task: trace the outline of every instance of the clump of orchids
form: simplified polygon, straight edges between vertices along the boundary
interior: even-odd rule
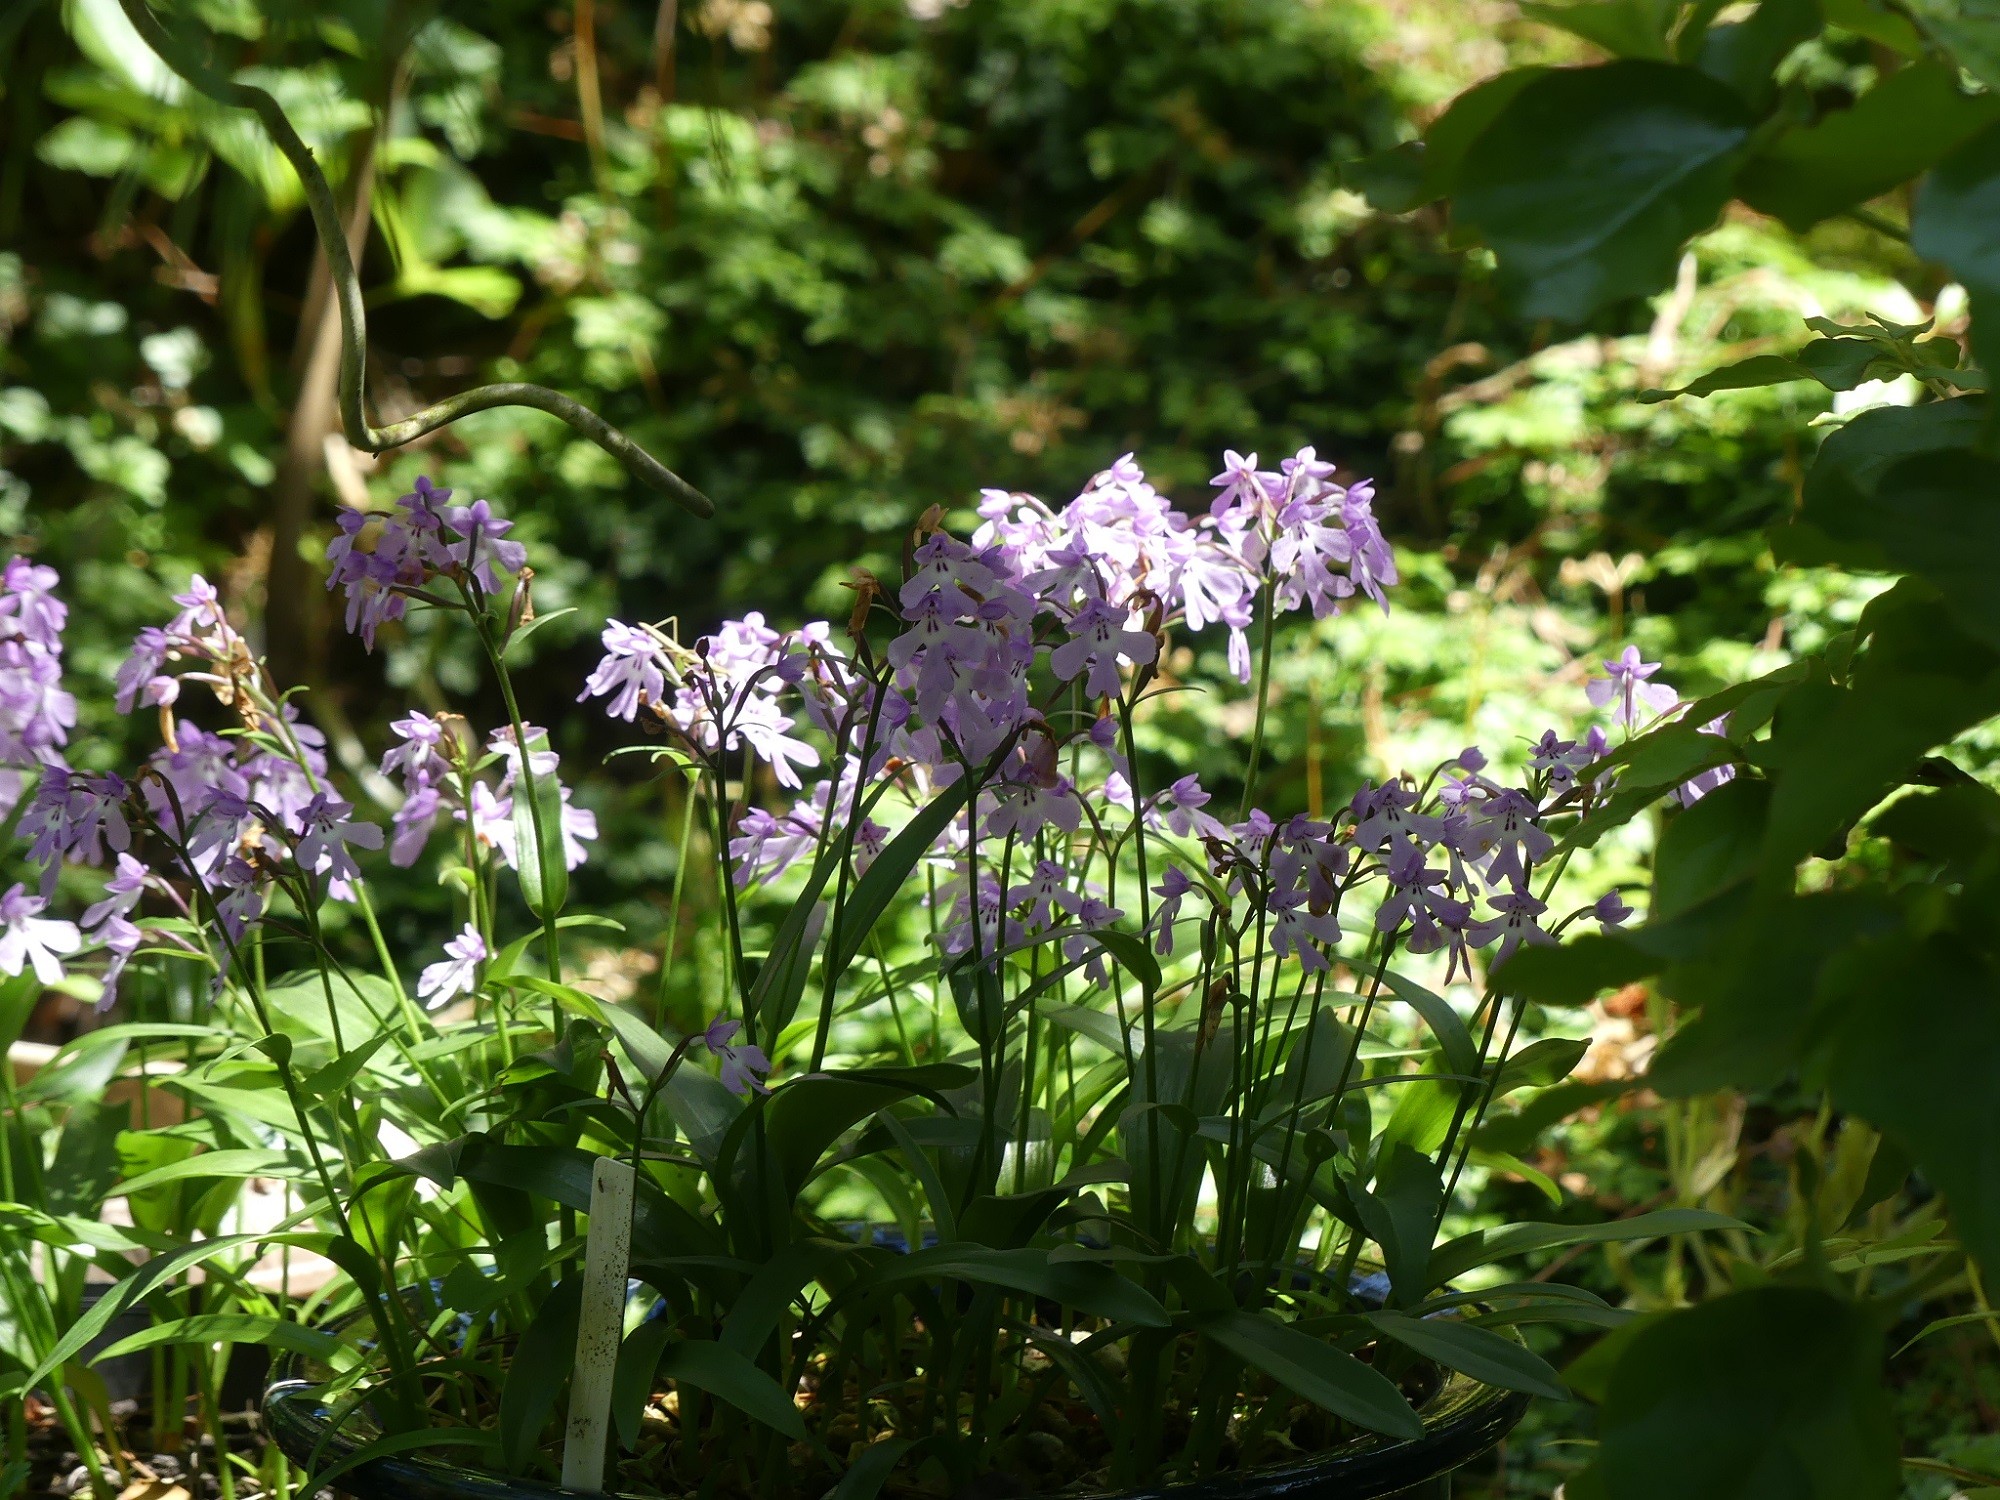
[[[575,1249],[574,1156],[621,1153],[643,1172],[633,1274],[659,1291],[680,1339],[710,1342],[737,1269],[779,1264],[822,1279],[771,1318],[720,1400],[790,1432],[806,1394],[869,1390],[853,1350],[909,1372],[905,1397],[854,1398],[864,1446],[873,1422],[963,1484],[998,1461],[1022,1407],[990,1387],[1059,1362],[1094,1404],[1100,1387],[1007,1298],[1054,1298],[1088,1346],[1180,1330],[1132,1357],[1130,1422],[1099,1412],[1110,1473],[1144,1479],[1181,1443],[1186,1474],[1222,1464],[1249,1395],[1244,1360],[1277,1382],[1266,1425],[1297,1395],[1365,1428],[1407,1434],[1416,1418],[1393,1383],[1350,1351],[1377,1336],[1485,1370],[1521,1366],[1486,1329],[1442,1341],[1386,1313],[1329,1343],[1280,1319],[1354,1314],[1346,1288],[1366,1245],[1377,1245],[1399,1308],[1430,1308],[1429,1253],[1490,1104],[1524,1082],[1505,1068],[1526,1008],[1503,978],[1518,949],[1631,915],[1618,890],[1568,891],[1565,834],[1616,782],[1613,740],[1685,708],[1631,647],[1587,693],[1606,722],[1541,735],[1511,778],[1476,746],[1427,772],[1363,784],[1328,817],[1257,805],[1275,638],[1283,615],[1387,604],[1399,577],[1370,490],[1305,447],[1272,468],[1230,452],[1202,512],[1177,508],[1127,454],[1064,505],[988,489],[963,534],[934,507],[910,530],[898,579],[855,573],[850,618],[780,629],[753,612],[686,643],[667,627],[611,620],[579,697],[645,734],[652,758],[686,786],[684,836],[703,807],[720,869],[681,868],[680,885],[715,891],[722,983],[698,985],[701,1014],[681,1035],[595,995],[562,961],[568,879],[599,836],[545,730],[521,718],[506,648],[534,619],[529,561],[506,519],[422,481],[384,514],[343,513],[327,580],[368,648],[417,606],[463,615],[498,682],[505,723],[414,711],[391,723],[368,818],[340,793],[309,709],[277,690],[213,587],[195,577],[165,624],[142,632],[114,685],[120,710],[158,714],[159,745],[136,772],[70,767],[55,574],[17,558],[0,577],[0,789],[44,878],[0,894],[0,974],[96,973],[108,1007],[135,958],[192,964],[281,1075],[329,1214],[376,1286],[412,1281],[403,1255],[504,1258],[500,1220],[469,1243],[433,1204],[427,1228],[385,1234],[353,1205],[399,1174],[445,1192],[483,1171],[490,1191],[531,1169],[563,1216],[527,1231],[531,1276]],[[1171,681],[1169,642],[1215,631],[1256,709],[1234,805],[1141,747],[1137,731]],[[958,1238],[856,1280],[824,1271],[826,1173],[852,1162],[903,1223],[905,1243]],[[394,953],[374,912],[365,862],[446,861],[460,910],[426,953]],[[334,1029],[335,1058],[302,1084],[273,1029],[274,964],[302,950]],[[367,1299],[402,1411],[422,1409],[414,1352],[444,1326]],[[691,1398],[673,1416],[685,1455],[732,1443],[768,1462],[733,1417]],[[375,990],[352,980],[323,920],[332,905],[351,907],[381,969]],[[64,862],[110,868],[78,922],[48,912]],[[976,1286],[966,1344],[924,1299],[940,1275]],[[1434,1040],[1383,1042],[1383,1012],[1406,1001]],[[362,1103],[325,1082],[368,1066],[395,1084]],[[375,1011],[370,1036],[342,1037],[336,989]],[[1471,1000],[1450,1003],[1395,968],[1408,955]],[[820,1493],[828,1448],[794,1449],[801,1485]],[[518,933],[501,877],[510,876],[536,926]],[[1679,791],[1690,802],[1733,774],[1724,764]],[[838,1262],[890,1252],[843,1238]],[[835,1025],[883,1005],[891,1025]],[[1537,1361],[1520,1389],[1553,1388]]]

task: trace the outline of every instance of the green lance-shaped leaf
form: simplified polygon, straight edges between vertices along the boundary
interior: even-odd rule
[[[1197,1325],[1201,1334],[1290,1392],[1368,1430],[1411,1439],[1423,1436],[1423,1422],[1389,1379],[1353,1355],[1264,1314],[1232,1311],[1202,1318]]]
[[[537,1445],[571,1370],[579,1320],[581,1281],[571,1277],[551,1290],[518,1341],[502,1387],[498,1415],[504,1466],[509,1473],[520,1473]]]
[[[569,878],[564,852],[561,785],[555,774],[534,775],[531,795],[525,777],[516,783],[512,800],[516,873],[525,903],[539,919],[560,912],[567,899]]]
[[[1570,1394],[1555,1370],[1516,1339],[1448,1318],[1418,1318],[1386,1310],[1365,1314],[1368,1322],[1383,1336],[1445,1366],[1492,1385],[1566,1401]]]
[[[1034,1249],[999,1251],[962,1244],[946,1244],[904,1254],[887,1254],[845,1290],[848,1296],[909,1281],[959,1280],[1049,1299],[1084,1314],[1142,1327],[1165,1328],[1171,1321],[1157,1300],[1134,1282],[1106,1266],[1075,1262],[1051,1263],[1047,1251]]]
[[[910,873],[964,805],[971,788],[971,779],[963,776],[916,813],[886,845],[855,884],[842,909],[837,929],[831,935],[825,960],[829,982],[836,981],[858,955],[877,922],[906,882]]]
[[[249,1314],[202,1314],[162,1322],[124,1338],[95,1355],[93,1363],[162,1345],[250,1344],[284,1349],[335,1367],[353,1353],[336,1334],[282,1318]]]
[[[1429,1259],[1429,1279],[1432,1286],[1441,1286],[1477,1267],[1519,1255],[1576,1244],[1623,1242],[1657,1238],[1673,1234],[1732,1229],[1747,1230],[1750,1226],[1726,1215],[1700,1209],[1666,1209],[1593,1225],[1539,1223],[1517,1224],[1497,1229],[1476,1231],[1437,1248]]]
[[[659,1372],[677,1383],[696,1387],[795,1441],[805,1441],[806,1432],[801,1414],[773,1377],[733,1350],[713,1341],[689,1340],[669,1344],[659,1362]]]
[[[1454,212],[1495,250],[1503,281],[1527,314],[1579,321],[1621,299],[1649,294],[1670,283],[1685,241],[1711,225],[1729,196],[1730,184],[1752,124],[1748,108],[1730,88],[1691,69],[1647,61],[1620,61],[1602,67],[1554,70],[1527,83],[1474,141],[1465,156]]]

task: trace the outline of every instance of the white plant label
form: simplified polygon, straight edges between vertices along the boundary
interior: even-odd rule
[[[562,1485],[567,1489],[592,1493],[602,1492],[608,1442],[613,1378],[622,1336],[627,1293],[635,1173],[630,1164],[600,1156],[594,1167],[576,1350],[563,1457]]]

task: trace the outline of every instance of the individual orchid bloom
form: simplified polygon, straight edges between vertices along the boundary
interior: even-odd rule
[[[1175,947],[1174,929],[1182,905],[1188,894],[1206,890],[1179,866],[1170,864],[1164,870],[1161,883],[1153,888],[1153,894],[1161,898],[1153,913],[1153,920],[1158,932],[1154,946],[1157,954],[1170,957]]]
[[[1179,777],[1152,800],[1151,822],[1156,826],[1163,826],[1178,837],[1208,838],[1225,837],[1227,831],[1220,820],[1202,810],[1212,799],[1212,795],[1202,788],[1195,774]]]
[[[31,968],[41,985],[56,985],[64,975],[63,959],[75,953],[82,945],[82,938],[76,923],[40,916],[48,903],[42,896],[29,894],[21,883],[16,883],[0,896],[0,974],[15,978]]]
[[[1614,890],[1599,897],[1590,909],[1590,914],[1598,923],[1601,929],[1608,932],[1622,926],[1633,914],[1633,908],[1624,901],[1620,892]]]
[[[216,919],[231,949],[240,947],[249,929],[263,914],[265,906],[264,888],[256,870],[239,856],[222,860],[211,876],[222,893],[213,896]]]
[[[1497,967],[1522,945],[1552,945],[1557,941],[1539,925],[1539,918],[1547,909],[1546,903],[1521,890],[1513,890],[1489,897],[1489,904],[1496,913],[1494,917],[1473,923],[1468,935],[1471,946],[1483,948],[1497,939],[1500,944],[1492,963]]]
[[[57,569],[14,555],[0,571],[0,642],[20,643],[47,655],[60,655],[68,613],[67,605],[53,593],[61,583]]]
[[[1486,800],[1473,824],[1475,835],[1492,851],[1484,873],[1490,886],[1508,885],[1518,888],[1525,885],[1529,870],[1547,857],[1554,847],[1554,838],[1540,825],[1538,809],[1524,793],[1510,788]]]
[[[396,503],[406,514],[411,528],[419,533],[436,534],[446,525],[446,512],[444,508],[454,492],[449,488],[438,489],[427,476],[418,475],[412,492],[399,497]]]
[[[917,568],[901,587],[897,597],[907,616],[921,605],[954,619],[975,613],[983,601],[999,591],[1003,576],[981,552],[941,531],[933,532],[911,554]]]
[[[1363,480],[1347,487],[1340,501],[1342,524],[1348,535],[1348,574],[1355,587],[1377,604],[1386,615],[1388,609],[1385,588],[1401,581],[1393,553],[1373,513],[1373,486],[1371,481]]]
[[[967,897],[965,879],[962,871],[951,887],[953,892],[947,921],[937,934],[937,946],[946,956],[956,957],[974,951],[976,937],[978,951],[987,954],[1020,941],[1026,936],[1022,923],[1004,918],[1004,902],[998,878],[983,871],[979,878],[976,915]]]
[[[132,834],[122,806],[129,789],[124,779],[113,774],[95,775],[71,771],[59,764],[45,768],[40,785],[19,827],[20,835],[30,841],[28,860],[43,866],[42,896],[52,894],[58,868],[65,857],[74,857],[92,865],[103,863],[105,847],[118,854],[130,848]]]
[[[131,652],[119,668],[115,680],[115,705],[120,713],[130,713],[141,703],[150,706],[165,706],[177,700],[179,692],[178,679],[163,672],[172,643],[163,629],[149,626],[141,629],[134,641]]]
[[[1331,913],[1314,913],[1303,891],[1275,892],[1266,906],[1272,919],[1269,935],[1272,950],[1280,958],[1296,956],[1307,973],[1322,971],[1332,967],[1322,948],[1337,944],[1343,932],[1337,917]]]
[[[718,1017],[702,1032],[701,1041],[719,1061],[721,1082],[730,1092],[747,1097],[752,1093],[770,1093],[764,1081],[770,1070],[770,1060],[760,1047],[753,1044],[735,1044],[734,1039],[741,1030],[741,1022]]]
[[[747,809],[737,823],[737,836],[728,843],[738,888],[785,870],[815,847],[824,826],[824,806],[829,783],[821,783],[811,798],[804,799],[782,815],[755,806]]]
[[[1035,781],[1002,781],[990,787],[991,809],[982,825],[982,832],[989,837],[1013,836],[1026,840],[1049,828],[1066,834],[1078,831],[1084,811],[1075,789],[1067,778],[1057,777],[1052,785],[1045,786]]]
[[[1071,873],[1065,865],[1055,860],[1040,859],[1027,879],[1007,891],[1006,904],[1011,910],[1025,908],[1023,919],[1036,930],[1045,930],[1060,921],[1059,909],[1071,883]]]
[[[604,711],[613,717],[632,723],[643,705],[660,703],[665,696],[666,684],[663,655],[658,641],[647,631],[611,619],[600,636],[606,653],[586,682],[577,702],[594,696],[611,698]]]
[[[891,830],[885,826],[876,823],[870,818],[864,817],[855,831],[853,843],[854,868],[857,876],[864,875],[883,851],[889,841]]]
[[[1085,691],[1094,698],[1117,697],[1122,689],[1121,664],[1150,665],[1157,658],[1158,640],[1152,633],[1127,627],[1128,611],[1097,600],[1087,601],[1071,623],[1072,638],[1051,653],[1050,664],[1057,677],[1067,682],[1087,673]]]
[[[429,1010],[435,1010],[457,995],[470,995],[477,987],[478,967],[490,957],[485,941],[475,926],[468,923],[459,934],[444,945],[445,958],[425,967],[419,977],[416,993]]]
[[[1436,895],[1446,893],[1447,872],[1428,867],[1423,850],[1411,843],[1390,854],[1385,871],[1390,893],[1378,907],[1375,924],[1380,932],[1391,933],[1409,924],[1419,940],[1427,939],[1432,922],[1431,906]]]
[[[441,513],[445,528],[459,538],[446,543],[444,550],[451,563],[470,574],[487,596],[498,595],[502,585],[495,568],[518,575],[526,563],[526,548],[520,543],[503,539],[514,523],[496,516],[487,500],[478,499],[468,506],[451,507]]]
[[[438,816],[445,806],[444,798],[437,787],[419,784],[405,799],[392,815],[389,860],[397,868],[408,868],[416,863],[426,847]]]
[[[1238,510],[1246,510],[1269,504],[1276,486],[1283,486],[1283,475],[1258,471],[1258,455],[1254,452],[1242,456],[1233,450],[1225,450],[1222,471],[1209,480],[1210,485],[1220,491],[1211,504],[1211,514],[1219,518]]]
[[[352,820],[353,806],[321,791],[301,813],[301,829],[294,854],[300,869],[312,874],[328,876],[330,884],[344,885],[360,879],[361,872],[348,851],[350,845],[370,850],[382,848],[385,836],[378,825]]]
[[[1418,797],[1414,789],[1399,781],[1391,781],[1379,787],[1365,785],[1357,792],[1351,804],[1356,820],[1352,838],[1357,847],[1383,855],[1415,842],[1436,843],[1442,827],[1435,816],[1417,811]]]
[[[1590,680],[1585,686],[1590,703],[1600,708],[1610,707],[1614,723],[1629,732],[1635,731],[1641,723],[1643,709],[1654,715],[1666,712],[1678,702],[1678,694],[1669,686],[1648,681],[1660,668],[1660,663],[1643,661],[1637,647],[1629,644],[1618,657],[1603,661],[1609,677]]]
[[[560,756],[550,747],[547,732],[535,724],[523,723],[523,737],[528,747],[528,769],[537,780],[555,775],[560,767]],[[512,790],[520,773],[521,755],[513,727],[509,724],[496,730],[489,736],[487,747],[490,752],[501,757],[504,764],[502,791]]]
[[[401,740],[384,753],[379,768],[382,776],[399,778],[406,791],[412,792],[448,775],[453,768],[447,757],[448,731],[444,722],[436,717],[421,713],[412,713],[390,723],[389,728]]]

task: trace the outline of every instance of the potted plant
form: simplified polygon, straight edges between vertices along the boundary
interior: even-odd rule
[[[1272,642],[1284,614],[1386,600],[1397,574],[1368,490],[1305,448],[1273,470],[1231,453],[1205,515],[1176,509],[1127,456],[1062,507],[988,491],[970,537],[929,512],[907,537],[900,579],[856,575],[852,617],[781,632],[753,615],[686,645],[665,629],[613,621],[582,694],[647,736],[635,749],[682,790],[681,888],[717,887],[704,1015],[683,1030],[592,993],[563,960],[587,914],[569,911],[568,875],[596,836],[546,732],[520,719],[510,658],[536,625],[525,554],[491,506],[420,482],[386,514],[344,513],[328,578],[365,643],[416,607],[455,614],[492,668],[506,723],[410,713],[381,765],[402,796],[383,830],[338,795],[308,714],[275,690],[213,590],[197,578],[119,673],[120,707],[159,715],[161,747],[131,776],[46,770],[22,824],[42,861],[116,859],[108,895],[74,928],[18,887],[6,896],[22,954],[57,965],[99,946],[114,971],[142,949],[198,973],[227,1044],[183,1075],[206,1114],[271,1142],[306,1206],[275,1230],[198,1240],[148,1261],[49,1351],[46,1374],[120,1311],[247,1238],[322,1251],[347,1278],[301,1315],[162,1318],[138,1343],[262,1337],[306,1362],[271,1392],[271,1427],[320,1480],[378,1493],[552,1485],[562,1462],[613,1492],[917,1494],[991,1486],[1131,1493],[1185,1481],[1366,1496],[1436,1485],[1562,1382],[1511,1330],[1534,1319],[1619,1320],[1586,1291],[1485,1272],[1514,1253],[1585,1240],[1653,1237],[1733,1222],[1676,1210],[1600,1225],[1521,1224],[1440,1239],[1466,1172],[1530,1169],[1480,1144],[1495,1103],[1561,1078],[1583,1045],[1546,1037],[1507,982],[1509,956],[1582,920],[1614,926],[1628,914],[1616,891],[1576,890],[1565,842],[1612,789],[1606,730],[1545,735],[1511,777],[1480,752],[1358,792],[1328,817],[1257,805]],[[1208,633],[1251,694],[1247,771],[1234,815],[1145,747],[1146,717],[1172,691],[1166,643]],[[422,962],[390,951],[362,864],[437,861],[463,923]],[[1679,707],[1631,652],[1590,695],[1626,731]],[[621,1306],[603,1348],[591,1345],[587,1286],[614,1274]],[[613,1223],[592,1185],[605,1161],[627,1163],[633,1191]],[[758,805],[760,775],[797,798],[784,812]],[[892,1234],[843,1223],[858,1198]],[[328,935],[358,931],[370,974]]]

